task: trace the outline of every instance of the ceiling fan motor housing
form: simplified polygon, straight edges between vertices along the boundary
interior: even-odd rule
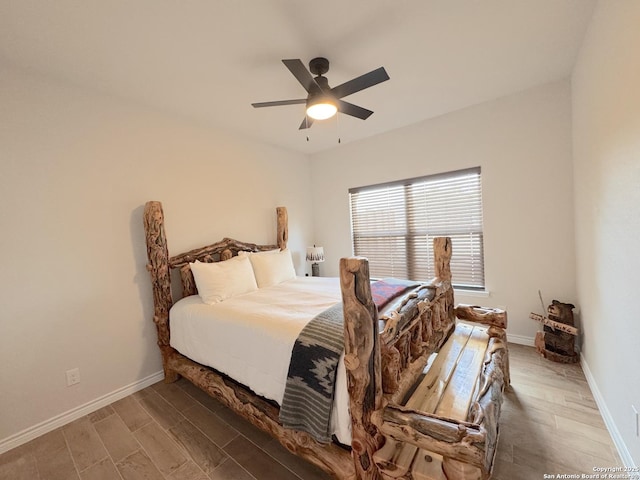
[[[322,91],[327,92],[330,90],[327,77],[319,76],[314,78],[317,84],[320,88]]]

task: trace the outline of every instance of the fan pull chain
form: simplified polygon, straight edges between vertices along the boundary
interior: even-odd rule
[[[309,118],[306,114],[305,116],[305,120],[304,118],[305,126],[308,132],[309,124]],[[309,142],[310,140],[309,135],[306,135],[306,141]]]

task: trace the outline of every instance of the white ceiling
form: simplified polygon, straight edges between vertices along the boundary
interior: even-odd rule
[[[566,77],[571,70],[594,7],[595,0],[316,0],[23,0],[0,0],[0,61],[69,81],[75,84],[194,119],[206,125],[226,128],[285,148],[310,153],[337,147],[338,136],[345,144],[478,103]],[[306,93],[280,60],[299,57],[305,64],[316,55],[330,59],[329,83],[332,87],[383,65],[392,79],[344,99],[376,112],[365,122],[345,115],[316,124],[308,131],[297,130],[304,115],[304,105],[253,109],[251,102],[305,98]]]

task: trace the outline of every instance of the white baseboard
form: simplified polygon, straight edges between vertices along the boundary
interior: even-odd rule
[[[8,451],[71,422],[81,417],[93,412],[159,381],[164,378],[164,372],[160,371],[100,397],[84,404],[74,408],[26,429],[0,441],[0,454]]]
[[[507,333],[507,338],[508,342],[527,346],[535,346],[534,340],[536,340],[532,337],[530,337],[518,335]]]
[[[632,469],[637,469],[633,459],[618,429],[599,389],[584,357],[581,354],[580,359],[581,365],[587,381],[606,426],[616,447],[618,453],[625,467]]]

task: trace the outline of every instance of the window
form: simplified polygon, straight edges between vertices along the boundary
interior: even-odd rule
[[[452,240],[452,251],[451,267],[453,287],[476,290],[484,290],[483,232],[482,225],[481,171],[479,167],[470,169],[383,184],[349,189],[352,227],[353,254],[369,258],[370,276],[377,278],[392,277],[426,281],[434,278],[433,251],[433,238],[437,236],[449,236]]]

